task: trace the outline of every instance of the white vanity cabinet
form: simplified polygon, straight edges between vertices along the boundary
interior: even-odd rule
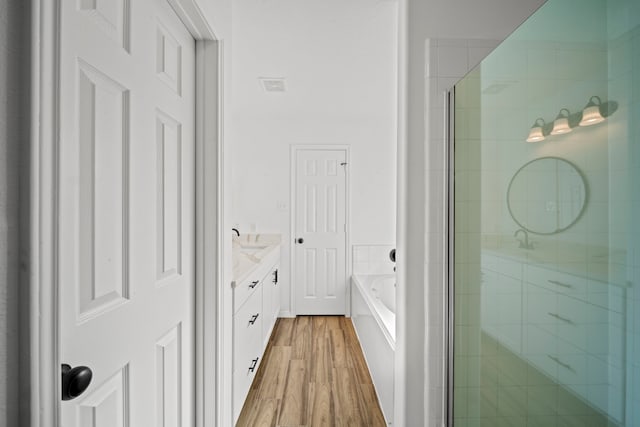
[[[552,379],[565,386],[615,420],[622,420],[624,397],[624,315],[617,301],[623,297],[623,287],[533,265],[524,265],[525,309],[523,322],[525,342],[524,357]]]
[[[261,283],[234,315],[234,357],[233,392],[234,421],[238,418],[248,391],[261,361],[263,351],[262,340],[262,299],[263,289]]]
[[[252,382],[259,367],[271,333],[279,313],[280,301],[280,296],[278,284],[274,282],[279,260],[279,247],[263,258],[234,288],[233,304],[234,308],[233,325],[233,402],[234,424],[238,419]]]
[[[273,289],[272,306],[271,306],[274,317],[274,322],[278,318],[281,308],[281,286],[279,277],[279,265],[276,265],[272,271],[271,274]]]
[[[507,347],[516,354],[522,354],[522,265],[508,261],[499,257],[483,253],[481,269],[482,278],[481,285],[481,317],[483,330]]]
[[[267,345],[280,310],[280,288],[278,284],[278,264],[271,269],[271,270],[267,276],[263,279],[263,310],[264,314],[263,331],[263,342],[265,347]]]
[[[623,305],[624,297],[624,287],[543,266],[520,261],[514,258],[482,253],[481,317],[483,330],[546,375],[616,420],[622,420],[624,408],[624,327],[625,317]]]

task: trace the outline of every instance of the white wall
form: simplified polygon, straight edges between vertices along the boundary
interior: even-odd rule
[[[193,0],[201,10],[215,33],[217,38],[230,44],[231,40],[232,16],[232,0]]]
[[[441,108],[430,111],[432,106],[443,102],[442,88],[435,81],[435,91],[427,90],[430,67],[470,67],[469,58],[480,59],[469,55],[468,45],[460,46],[459,57],[454,54],[441,58],[429,56],[427,39],[502,40],[542,4],[545,0],[530,0],[518,2],[499,0],[466,1],[462,0],[401,0],[401,9],[406,16],[400,19],[407,24],[401,30],[406,38],[406,45],[401,48],[401,89],[400,110],[407,112],[400,118],[399,163],[399,193],[406,195],[398,207],[399,252],[398,259],[399,306],[397,323],[405,332],[398,335],[396,369],[400,377],[396,390],[396,425],[407,425],[414,420],[424,420],[424,425],[441,425],[443,421],[444,396],[441,391],[443,381],[442,358],[444,354],[443,342],[435,340],[428,334],[433,321],[429,316],[435,314],[436,322],[443,318],[436,313],[430,313],[430,307],[442,306],[444,289],[443,273],[445,256],[442,228],[442,206],[446,198],[443,192],[442,141],[438,135],[443,135],[444,119],[437,130]],[[456,82],[443,80],[443,84]]]
[[[19,255],[21,218],[20,211],[21,167],[23,149],[28,143],[28,75],[25,71],[28,63],[28,45],[29,11],[28,2],[12,2],[2,1],[0,5],[0,426],[17,426],[21,424],[20,418],[21,406],[27,404],[29,400],[21,398],[20,385],[25,378],[20,371],[26,369],[28,364],[20,364],[19,347],[27,340],[21,340],[21,321],[25,310],[20,310],[21,297]]]
[[[289,293],[290,214],[290,146],[300,144],[350,144],[351,244],[395,244],[397,23],[397,3],[389,1],[354,0],[347,2],[332,0],[320,2],[240,0],[234,2],[233,113],[233,223],[238,224],[241,233],[251,232],[253,224],[257,232],[282,232],[284,244],[281,265],[283,288],[282,310],[286,313],[290,307]],[[264,93],[257,77],[286,77],[286,93]],[[287,205],[280,210],[277,203]]]

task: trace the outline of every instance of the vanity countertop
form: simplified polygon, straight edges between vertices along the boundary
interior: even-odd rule
[[[504,258],[509,258],[515,261],[545,268],[551,270],[562,272],[604,283],[608,283],[618,286],[627,287],[628,283],[625,277],[626,251],[622,250],[611,250],[605,247],[594,246],[549,239],[536,241],[533,249],[518,248],[518,243],[510,236],[482,236],[482,250]]]
[[[233,279],[236,283],[240,283],[265,262],[269,262],[276,259],[276,255],[279,251],[281,240],[281,234],[246,234],[239,237],[233,236],[232,258],[233,262]]]

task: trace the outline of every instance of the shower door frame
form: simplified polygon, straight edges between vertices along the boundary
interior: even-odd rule
[[[446,91],[445,98],[446,121],[445,126],[445,154],[446,162],[445,185],[447,193],[446,216],[446,231],[447,235],[445,252],[446,256],[447,276],[445,298],[445,328],[445,384],[445,420],[448,427],[453,427],[454,399],[454,358],[455,300],[455,264],[454,260],[455,238],[455,86]]]

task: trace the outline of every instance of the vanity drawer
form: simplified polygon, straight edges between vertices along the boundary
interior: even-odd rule
[[[496,256],[489,254],[484,251],[481,256],[481,266],[483,270],[489,270],[516,279],[521,280],[522,276],[522,268],[523,264],[519,262],[515,262],[510,259]]]
[[[623,329],[609,324],[601,324],[599,325],[592,325],[587,336],[587,352],[592,355],[606,361],[610,365],[617,368],[623,368],[625,364],[624,358],[625,354],[625,333]]]
[[[622,287],[595,280],[589,280],[587,290],[587,301],[593,304],[604,308],[610,310],[622,313],[624,310],[624,306],[626,298],[624,289]]]
[[[587,293],[587,279],[570,274],[530,265],[525,265],[524,277],[526,282],[543,287],[562,294],[574,296],[579,298],[586,299]]]
[[[234,316],[234,325],[233,372],[234,396],[233,400],[234,414],[236,420],[240,412],[262,357],[262,288],[258,287],[250,296]]]
[[[233,386],[234,384],[233,400],[234,426],[239,416],[258,368],[261,362],[261,353],[257,352],[255,354],[235,360],[238,365],[233,375]]]
[[[586,396],[586,386],[588,383],[588,374],[587,364],[588,354],[583,350],[559,338],[558,343],[558,350],[555,361],[558,365],[558,377],[559,383],[569,387],[582,396]]]
[[[498,320],[498,311],[496,310],[497,288],[497,280],[498,274],[483,267],[481,274],[481,314],[480,316],[482,329],[493,337],[498,338],[497,330]]]
[[[588,379],[587,360],[588,356],[586,352],[564,341],[555,335],[535,325],[529,325],[526,329],[526,351],[525,358],[546,375],[558,383],[568,387],[581,394],[585,392]]]
[[[236,313],[254,291],[262,286],[261,282],[263,277],[263,271],[258,271],[253,274],[243,281],[239,283],[236,283],[233,296],[234,313]]]
[[[262,288],[258,288],[238,311],[234,316],[234,329],[233,333],[234,339],[234,362],[238,362],[238,366],[242,365],[240,358],[245,358],[251,356],[261,350],[262,319],[263,315],[262,310]]]
[[[581,300],[564,295],[558,295],[558,309],[552,315],[557,318],[557,326],[558,336],[561,341],[577,347],[585,351],[587,350],[587,339],[594,339],[598,342],[606,338],[606,330],[594,326],[607,324],[607,310],[593,305]],[[605,336],[600,336],[603,332]]]
[[[558,377],[558,364],[554,358],[557,358],[558,340],[556,335],[547,330],[540,328],[538,325],[531,324],[525,325],[524,332],[525,336],[524,353],[524,357],[543,373],[555,381]]]
[[[524,298],[525,323],[537,325],[545,329],[555,333],[557,319],[553,317],[550,313],[557,313],[558,309],[558,294],[555,292],[544,287],[525,282],[524,287]]]

